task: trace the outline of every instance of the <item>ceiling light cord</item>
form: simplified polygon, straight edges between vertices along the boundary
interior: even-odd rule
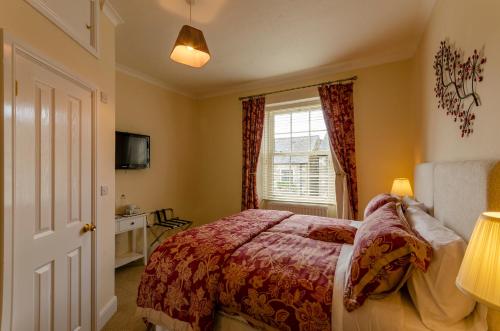
[[[189,5],[189,24],[192,25],[192,3],[190,0]]]

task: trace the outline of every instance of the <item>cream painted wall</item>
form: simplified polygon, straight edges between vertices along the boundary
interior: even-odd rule
[[[420,44],[414,61],[415,87],[416,93],[415,97],[419,124],[419,138],[416,150],[416,161],[429,161],[494,158],[500,158],[500,132],[498,128],[500,121],[500,26],[499,22],[500,2],[493,0],[439,0],[435,7],[430,21]],[[476,108],[476,120],[474,126],[474,133],[466,138],[460,138],[460,132],[457,124],[441,110],[437,110],[437,101],[433,91],[435,80],[433,68],[433,58],[438,49],[440,41],[448,38],[464,51],[466,56],[470,55],[474,49],[480,49],[484,46],[487,62],[485,66],[485,80],[479,85],[477,90],[481,98],[482,105]]]
[[[323,81],[358,75],[359,79],[355,82],[354,97],[356,141],[356,152],[358,175],[360,208],[361,214],[368,200],[377,193],[389,191],[394,177],[411,177],[413,164],[414,133],[415,129],[412,109],[409,104],[410,96],[411,61],[403,61],[337,74],[328,74],[309,80],[296,81],[255,91],[247,91],[241,93],[201,100],[199,102],[201,127],[200,146],[201,153],[200,206],[201,213],[199,218],[202,223],[210,222],[228,214],[238,212],[240,208],[242,147],[241,140],[241,104],[238,100],[239,96]],[[310,89],[273,97],[268,97],[267,103],[317,96],[317,89]]]
[[[414,98],[417,117],[417,138],[415,153],[415,162],[434,161],[448,161],[470,159],[483,159],[500,158],[500,131],[498,127],[500,123],[500,42],[500,26],[499,22],[500,2],[495,0],[439,0],[436,5],[430,21],[419,45],[413,64],[413,72],[415,88]],[[434,72],[432,67],[433,58],[439,47],[440,41],[448,37],[451,43],[455,43],[468,56],[476,49],[484,48],[487,59],[485,66],[485,81],[479,85],[477,90],[481,98],[482,105],[476,109],[476,120],[474,126],[474,133],[466,138],[460,138],[460,132],[456,123],[440,109],[437,108],[437,100],[433,91],[435,80]],[[500,330],[500,313],[489,311],[489,324],[491,330]]]
[[[116,170],[116,206],[119,212],[123,209],[123,204],[135,204],[143,210],[148,211],[169,207],[174,209],[177,216],[191,220],[196,221],[197,215],[196,211],[198,194],[198,153],[199,145],[198,140],[199,124],[196,107],[196,102],[192,99],[166,90],[123,73],[117,72],[116,77],[116,130],[151,135],[151,168],[139,170]],[[117,240],[116,250],[119,254],[128,251],[126,236],[122,235]],[[120,197],[123,193],[126,198],[124,202]],[[139,235],[139,241],[143,238]]]
[[[98,185],[106,185],[110,189],[107,196],[98,196],[98,223],[101,240],[100,244],[102,253],[100,257],[101,271],[101,294],[98,299],[99,307],[106,305],[114,296],[114,201],[114,136],[115,114],[115,29],[111,22],[102,13],[100,21],[100,36],[101,50],[100,59],[96,58],[85,50],[26,2],[22,0],[0,1],[0,27],[7,33],[35,49],[41,55],[66,68],[83,79],[94,84],[108,95],[108,104],[98,103],[98,126],[97,130],[98,142],[98,170],[97,177]]]

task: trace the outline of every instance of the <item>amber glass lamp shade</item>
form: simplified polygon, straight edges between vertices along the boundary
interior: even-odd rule
[[[181,29],[178,36],[173,49],[170,55],[170,57],[173,61],[193,67],[198,68],[204,66],[210,59],[210,54],[202,31],[193,27],[185,24]]]

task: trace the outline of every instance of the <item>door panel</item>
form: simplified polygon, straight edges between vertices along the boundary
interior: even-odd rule
[[[81,136],[80,134],[81,118],[81,101],[74,98],[70,98],[69,103],[69,135],[70,177],[70,215],[69,222],[79,222],[81,218],[80,211],[81,196],[80,173]]]
[[[91,233],[82,231],[84,224],[92,222],[92,92],[73,81],[18,52],[14,58],[15,76],[18,83],[18,94],[15,99],[13,152],[14,174],[13,178],[14,200],[14,241],[12,330],[91,330]]]
[[[67,254],[68,260],[68,284],[69,292],[68,294],[69,298],[68,317],[70,328],[70,330],[76,330],[81,324],[81,305],[80,284],[81,262],[80,250],[79,248]]]
[[[53,330],[53,304],[54,300],[53,285],[54,285],[53,260],[51,262],[35,270],[35,300],[34,304],[35,308],[35,330]]]
[[[52,124],[54,113],[54,88],[39,82],[35,82],[35,123],[36,133],[35,140],[37,169],[36,178],[36,204],[35,208],[37,213],[35,228],[35,237],[47,234],[49,231],[53,231],[53,217],[52,194],[53,190],[52,179],[52,148],[53,144],[52,140],[54,128]]]

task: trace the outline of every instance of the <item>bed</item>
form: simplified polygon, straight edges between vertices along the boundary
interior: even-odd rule
[[[358,309],[348,313],[341,301],[354,246],[345,243],[335,244],[318,242],[307,237],[307,225],[329,223],[328,219],[274,211],[250,211],[245,214],[237,214],[208,225],[205,233],[187,232],[152,256],[141,282],[138,301],[138,314],[156,327],[156,331],[171,330],[256,330],[294,329],[315,330],[429,330],[423,323],[405,288],[382,299],[369,299]],[[419,164],[415,170],[415,198],[425,204],[431,214],[466,240],[470,237],[477,216],[484,210],[500,210],[500,163],[494,160]],[[485,330],[486,308],[476,304],[474,311],[466,318],[453,325],[453,330]],[[265,268],[272,263],[294,266],[292,271],[301,277],[270,277]],[[204,282],[204,287],[190,293],[179,293],[179,282],[184,290],[196,282]],[[266,290],[248,296],[250,283],[255,288],[265,287]],[[340,225],[346,224],[359,228],[362,222],[338,220]],[[267,299],[276,290],[280,293],[278,303]],[[199,270],[214,268],[204,280]],[[182,264],[192,264],[194,260],[197,266],[188,270]],[[174,255],[181,257],[175,264],[169,257]],[[171,305],[162,306],[167,297]],[[255,286],[255,282],[262,282],[262,277],[268,281]],[[282,279],[296,279],[293,284]],[[283,274],[291,272],[285,268]],[[298,295],[297,287],[302,289]]]

